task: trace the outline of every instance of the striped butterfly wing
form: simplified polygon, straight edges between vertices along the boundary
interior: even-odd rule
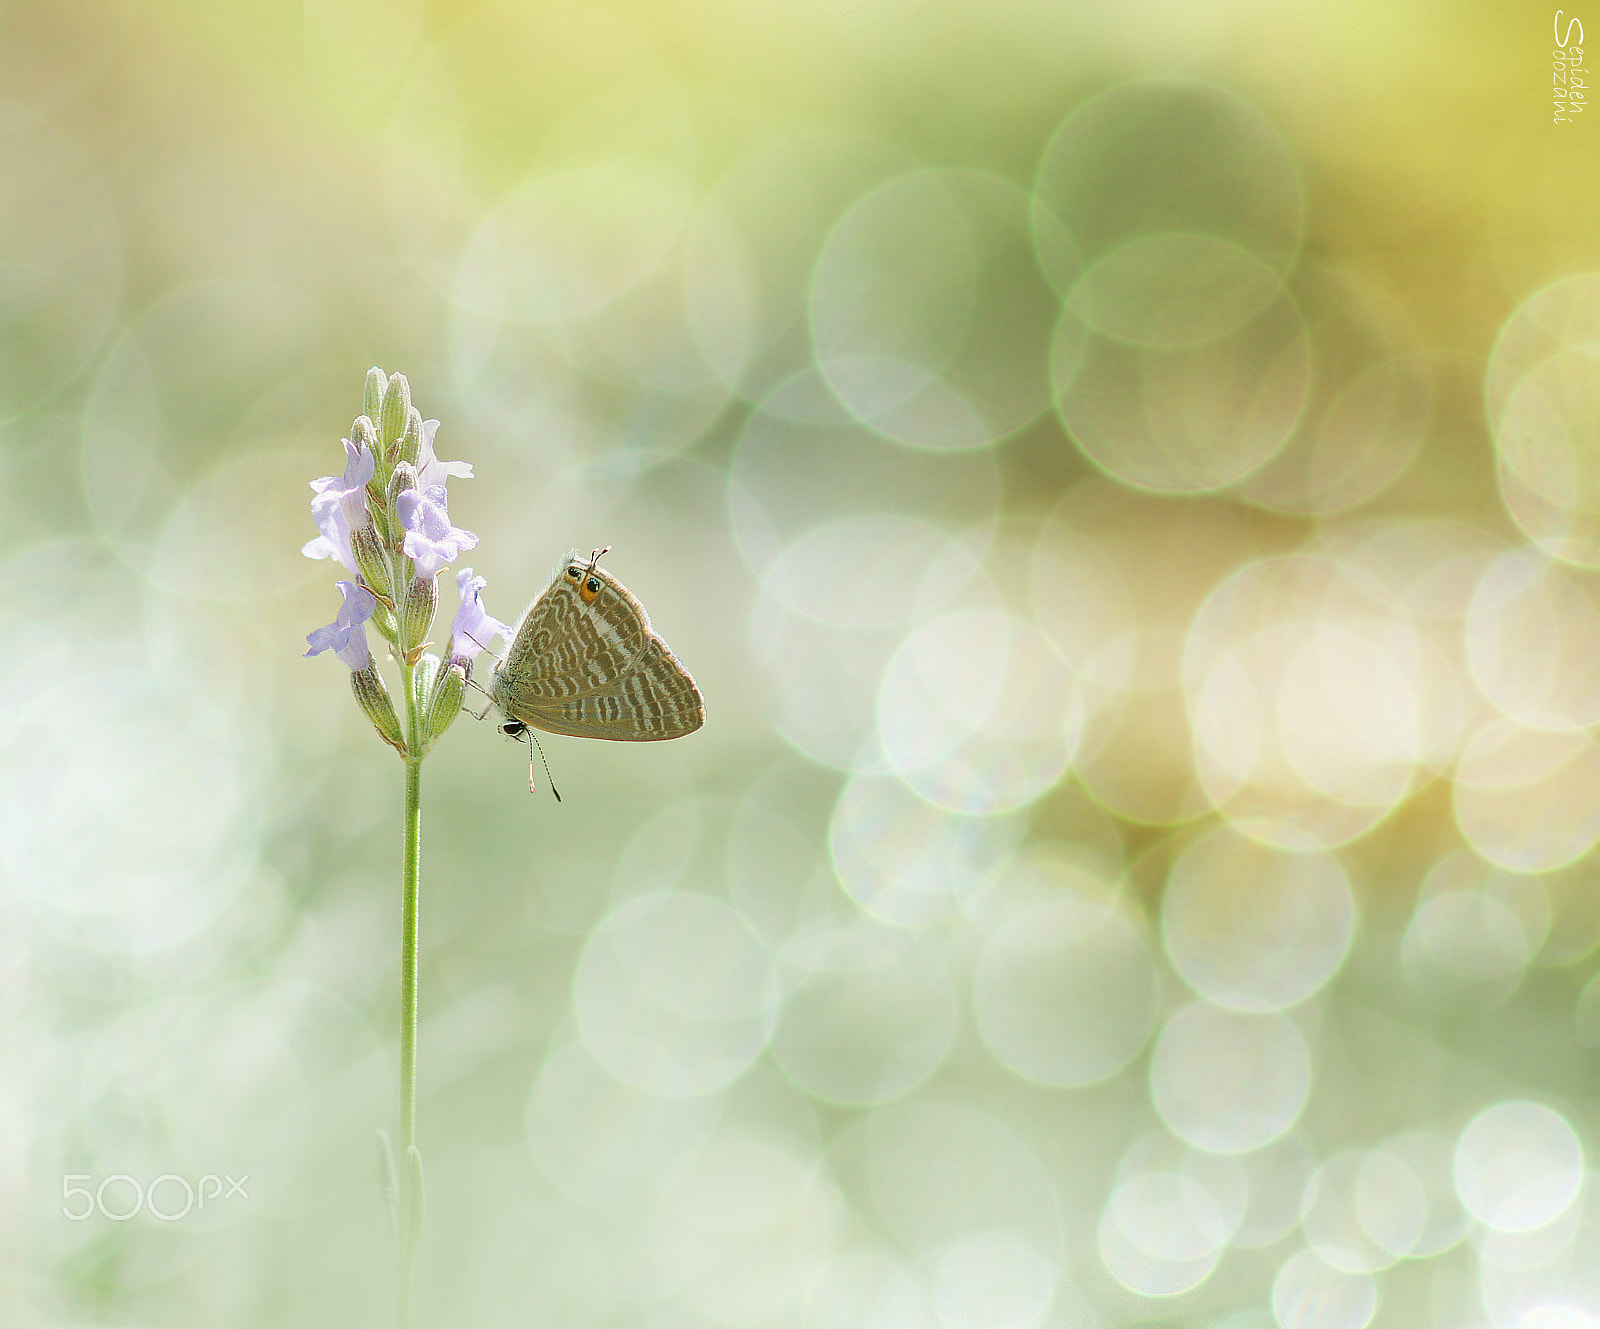
[[[704,702],[691,676],[651,627],[642,605],[609,573],[579,561],[574,551],[524,617],[491,686],[491,697],[509,717],[553,734],[623,741],[654,741],[678,737],[698,729],[704,722]],[[593,577],[599,589],[586,597],[582,590]]]
[[[704,723],[704,703],[691,676],[660,639],[653,636],[634,666],[603,691],[544,704],[529,704],[515,708],[514,717],[547,732],[571,736],[626,741],[653,741],[679,737],[697,730]]]

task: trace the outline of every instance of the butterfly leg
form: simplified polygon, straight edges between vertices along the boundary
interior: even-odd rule
[[[478,691],[483,692],[486,699],[483,708],[478,712],[473,712],[463,704],[463,709],[476,720],[481,721],[486,717],[488,711],[493,703],[489,698],[489,694],[479,686]],[[469,685],[476,687],[476,684],[471,684],[469,679]]]

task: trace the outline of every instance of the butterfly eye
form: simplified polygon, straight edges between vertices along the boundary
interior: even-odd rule
[[[580,589],[580,598],[587,604],[593,602],[601,589],[601,583],[598,578],[590,576]]]
[[[571,580],[578,581],[580,574],[577,565],[572,565],[567,568],[566,573]]]

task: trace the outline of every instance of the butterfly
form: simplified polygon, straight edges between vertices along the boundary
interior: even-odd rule
[[[654,629],[642,605],[617,579],[597,565],[603,548],[584,561],[574,549],[565,556],[545,590],[530,605],[514,631],[509,651],[494,671],[488,697],[507,717],[500,731],[516,738],[532,727],[554,734],[623,741],[659,741],[683,736],[701,727],[705,718],[704,701],[693,678]]]

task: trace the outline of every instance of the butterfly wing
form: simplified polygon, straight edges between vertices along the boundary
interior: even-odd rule
[[[520,621],[505,661],[496,671],[494,688],[514,702],[526,700],[547,703],[605,690],[629,670],[651,637],[648,619],[638,602],[607,574],[600,574],[604,589],[590,605],[584,603],[574,582],[565,575],[571,555]],[[504,698],[495,694],[495,700],[504,706]]]
[[[585,567],[584,574],[600,578],[601,590],[587,604],[579,592],[581,582],[566,575],[576,555],[570,555],[518,626],[506,659],[496,671],[490,696],[508,716],[550,733],[622,741],[654,741],[683,736],[704,723],[704,702],[691,676],[652,628],[643,607],[609,572]]]
[[[635,664],[606,689],[561,700],[523,704],[511,712],[516,718],[547,732],[571,736],[624,741],[650,741],[670,739],[693,732],[705,722],[703,700],[691,676],[661,640],[653,635]]]

